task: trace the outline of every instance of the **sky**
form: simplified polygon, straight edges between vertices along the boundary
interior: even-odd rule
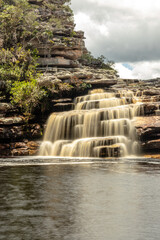
[[[71,6],[74,12],[74,16],[76,25],[76,30],[81,30],[85,32],[86,41],[85,39],[87,49],[96,57],[103,55],[105,56],[107,60],[111,60],[115,62],[115,67],[118,71],[121,78],[129,78],[148,79],[160,77],[160,0],[71,0],[72,2]]]

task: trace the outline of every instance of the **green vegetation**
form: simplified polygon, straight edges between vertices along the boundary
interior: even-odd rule
[[[47,94],[45,90],[41,89],[40,88],[38,85],[36,80],[34,79],[30,79],[30,81],[21,81],[23,82],[16,81],[12,84],[11,91],[10,90],[11,96],[11,102],[21,108],[27,121],[31,118],[33,110],[38,104],[46,95]]]
[[[109,70],[113,70],[114,65],[114,61],[107,61],[106,63],[106,59],[102,54],[100,57],[96,58],[89,52],[83,55],[82,56],[79,60],[83,65],[90,66],[96,68],[106,69]]]
[[[3,40],[3,46],[6,50],[6,48],[16,47],[18,43],[21,43],[23,46],[27,44],[27,42],[33,38],[35,36],[37,27],[38,27],[38,23],[36,20],[37,16],[33,8],[29,5],[27,0],[15,0],[9,1],[12,3],[7,4],[5,1],[1,0],[0,9],[0,33]]]
[[[6,1],[0,0],[0,33],[2,40],[3,47],[0,52],[0,80],[4,82],[5,81],[6,90],[2,93],[6,100],[11,101],[14,105],[19,107],[28,121],[34,109],[39,103],[41,99],[45,96],[46,92],[38,87],[37,79],[39,75],[36,70],[37,64],[37,52],[30,44],[30,40],[36,37],[39,38],[39,32],[36,30],[38,25],[37,18],[33,8],[29,5],[27,0],[11,0]]]
[[[36,54],[36,50],[32,51],[30,49],[26,50],[25,48],[21,46],[17,46],[16,48],[9,48],[5,49],[3,48],[0,52],[0,79],[8,81],[8,80],[13,81],[17,81],[17,80],[21,81],[24,80],[28,80],[34,76],[36,75],[37,58]]]
[[[44,90],[39,87],[37,82],[38,74],[36,71],[37,61],[36,51],[26,50],[22,47],[16,47],[18,48],[5,49],[0,50],[0,80],[6,81],[6,90],[5,94],[7,98],[11,100],[12,104],[20,108],[27,120],[28,121],[31,116],[31,114],[34,109],[40,101],[46,94],[45,90]]]

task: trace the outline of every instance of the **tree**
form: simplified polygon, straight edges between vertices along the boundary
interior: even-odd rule
[[[36,27],[38,24],[36,20],[37,16],[34,10],[35,9],[32,9],[27,0],[13,0],[8,4],[7,4],[2,1],[0,6],[0,32],[1,36],[3,39],[3,47],[5,48],[9,48],[14,47],[19,43],[26,45],[26,40],[32,38],[34,34]]]
[[[27,0],[0,0],[0,35],[3,40],[3,47],[0,52],[0,80],[6,81],[6,99],[9,96],[12,103],[20,108],[28,121],[34,109],[47,92],[38,86],[37,79],[38,75],[36,70],[37,62],[36,49],[33,49],[28,42],[35,37],[37,32],[36,29],[38,24],[36,20],[37,18],[33,7],[31,7]]]

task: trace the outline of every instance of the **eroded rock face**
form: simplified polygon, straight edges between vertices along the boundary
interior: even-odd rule
[[[25,126],[27,125],[14,125],[12,124],[7,126],[5,125],[1,125],[0,128],[0,142],[4,142],[15,141],[26,139],[40,139],[42,135],[42,127],[38,124],[32,124]]]
[[[135,125],[139,139],[141,142],[142,150],[145,152],[153,152],[159,153],[160,151],[160,116],[155,116],[147,117],[143,116],[145,117],[137,117],[135,120]]]
[[[38,16],[37,20],[39,23],[39,29],[47,29],[48,33],[49,33],[49,37],[45,37],[31,40],[30,43],[37,49],[39,53],[39,57],[38,62],[41,67],[47,66],[68,67],[75,67],[79,66],[79,62],[77,61],[82,55],[86,50],[84,42],[84,33],[81,31],[75,31],[75,26],[73,18],[73,14],[72,11],[68,5],[68,1],[64,0],[54,1],[56,0],[45,0],[39,1],[33,0],[29,0],[29,3],[36,6],[35,11]]]
[[[0,117],[0,125],[14,125],[24,123],[24,122],[22,117],[5,117],[7,118],[4,117]]]
[[[6,103],[0,102],[0,113],[6,113],[8,111],[12,110],[13,108],[11,104],[10,103]]]
[[[75,30],[75,25],[72,11],[69,5],[69,0],[28,0],[31,6],[33,6],[33,10],[35,13],[37,25],[34,30],[40,33],[29,39],[27,39],[26,45],[33,48],[37,49],[39,57],[38,62],[41,68],[48,66],[53,67],[55,66],[60,67],[79,67],[79,62],[77,61],[83,54],[87,52],[84,41],[84,32]],[[0,36],[0,49],[4,48],[4,41]],[[0,89],[2,88],[4,83],[0,83]]]
[[[81,81],[86,84],[91,85],[91,88],[107,88],[111,86],[116,84],[118,79],[115,71],[113,70],[98,69],[94,69],[89,67],[83,67],[79,68],[63,68],[58,69],[53,69],[54,74],[50,69],[50,72],[44,73],[39,79],[39,85],[41,86],[50,87],[52,88],[54,84],[63,83],[74,84],[74,82],[79,82]]]

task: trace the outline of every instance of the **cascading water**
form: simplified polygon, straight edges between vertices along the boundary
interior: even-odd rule
[[[101,90],[94,90],[88,95],[75,98],[75,110],[59,113],[54,113],[49,117],[43,141],[40,148],[40,155],[47,156],[77,157],[118,157],[132,155],[136,155],[139,150],[139,145],[136,138],[136,132],[132,121],[135,116],[140,116],[143,112],[143,104],[137,102],[136,97],[131,91],[123,91],[116,93],[108,93]]]

